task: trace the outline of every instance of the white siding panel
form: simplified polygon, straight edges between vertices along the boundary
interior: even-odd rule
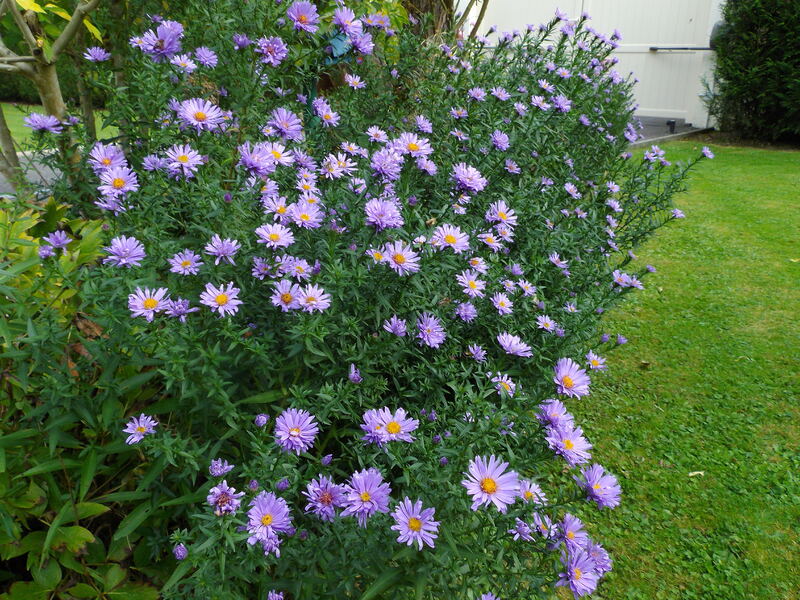
[[[596,29],[610,34],[616,28],[623,34],[622,42],[616,53],[619,59],[618,70],[622,73],[632,72],[639,81],[635,91],[639,115],[683,119],[697,126],[706,126],[708,119],[707,112],[700,98],[703,91],[703,79],[709,79],[713,68],[713,53],[707,50],[687,51],[649,51],[650,46],[674,46],[707,47],[712,26],[720,17],[720,0],[489,0],[489,5],[484,21],[484,31],[494,24],[501,31],[521,30],[529,23],[537,24],[551,19],[557,7],[575,18],[585,11],[592,16],[591,24]],[[472,22],[477,15],[477,10],[473,10]]]

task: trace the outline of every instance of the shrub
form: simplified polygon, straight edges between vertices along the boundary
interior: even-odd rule
[[[723,8],[724,26],[715,38],[716,64],[714,76],[715,89],[710,102],[711,113],[718,118],[721,129],[734,131],[744,136],[771,141],[800,139],[800,79],[796,76],[800,69],[800,3],[781,0],[729,0]]]
[[[435,46],[401,30],[403,14],[367,16],[357,23],[325,4],[318,24],[306,4],[189,4],[185,27],[167,20],[131,42],[142,49],[108,111],[125,135],[125,147],[102,144],[52,192],[76,213],[107,218],[108,240],[102,261],[79,270],[78,310],[91,325],[50,334],[43,345],[23,332],[5,339],[28,364],[13,413],[18,424],[8,436],[48,436],[48,447],[26,446],[13,463],[50,499],[49,531],[79,517],[72,503],[99,505],[85,515],[91,574],[71,561],[65,585],[79,581],[101,594],[93,569],[112,572],[111,591],[134,569],[159,586],[165,598],[331,597],[350,598],[531,597],[560,582],[580,596],[611,568],[604,549],[590,540],[580,519],[591,505],[614,507],[620,492],[615,478],[590,462],[590,447],[564,405],[586,396],[615,342],[597,337],[598,316],[640,283],[648,268],[634,267],[631,249],[663,224],[683,215],[670,207],[690,165],[673,166],[656,146],[635,160],[625,148],[637,135],[632,124],[631,83],[613,70],[613,40],[560,16],[540,27],[502,36],[494,48],[485,37]],[[42,529],[19,516],[7,549]],[[76,337],[83,347],[70,368],[57,358]],[[186,56],[181,52],[204,45],[214,49],[218,61]],[[136,576],[127,585],[149,594]]]

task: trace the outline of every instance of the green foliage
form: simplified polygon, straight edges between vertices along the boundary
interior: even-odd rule
[[[709,102],[711,113],[717,117],[722,129],[733,131],[745,137],[774,141],[800,141],[800,7],[800,3],[786,0],[728,0],[723,9],[725,23],[715,39],[716,63],[714,78],[714,89]]]

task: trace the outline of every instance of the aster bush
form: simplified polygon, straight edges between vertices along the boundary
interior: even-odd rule
[[[402,30],[402,15],[372,14],[368,5],[299,2],[196,6],[184,23],[162,19],[130,41],[139,52],[129,70],[129,86],[108,104],[123,137],[94,146],[71,183],[56,184],[53,193],[68,197],[76,214],[104,218],[108,231],[102,259],[80,271],[79,302],[102,335],[93,336],[77,366],[95,374],[69,378],[41,360],[32,367],[42,401],[36,409],[18,409],[20,427],[36,428],[43,414],[76,443],[62,450],[78,463],[74,474],[98,504],[116,511],[97,520],[95,544],[127,548],[137,569],[168,598],[442,598],[529,598],[565,585],[578,597],[592,592],[612,561],[582,523],[587,507],[612,508],[620,502],[619,480],[592,459],[592,439],[569,414],[570,403],[591,402],[591,379],[607,367],[604,355],[616,344],[596,332],[599,315],[637,287],[651,268],[637,266],[632,249],[660,226],[683,215],[670,206],[691,165],[672,165],[656,146],[634,159],[625,148],[635,139],[630,82],[616,71],[610,54],[619,39],[592,30],[587,15],[571,20],[558,13],[550,23],[495,37],[433,44]],[[79,460],[99,454],[107,467],[83,472]]]

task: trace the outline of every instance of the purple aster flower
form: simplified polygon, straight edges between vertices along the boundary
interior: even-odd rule
[[[503,293],[497,293],[492,296],[492,302],[494,306],[497,310],[500,315],[507,315],[513,313],[513,302],[509,299],[507,295]]]
[[[480,600],[500,600],[497,596],[492,593],[484,593],[486,594],[482,594]]]
[[[563,95],[559,94],[551,98],[554,107],[561,112],[564,113],[570,112],[572,105],[572,101]]]
[[[147,171],[157,171],[166,169],[170,161],[167,159],[154,154],[144,156],[142,163],[142,168]]]
[[[320,227],[322,223],[324,214],[316,203],[310,203],[302,200],[289,207],[287,213],[294,224],[302,228],[309,229],[315,229]]]
[[[214,515],[221,516],[227,514],[234,514],[240,506],[242,496],[244,496],[244,492],[236,492],[235,488],[229,486],[224,479],[220,484],[211,488],[207,497],[207,503],[214,508]]]
[[[345,81],[348,86],[354,89],[363,89],[366,87],[366,83],[357,75],[347,74],[345,76]]]
[[[513,471],[505,472],[509,464],[501,461],[493,455],[488,458],[476,456],[470,463],[466,479],[461,482],[473,499],[472,510],[476,510],[482,505],[494,504],[501,513],[505,513],[508,506],[514,503],[519,494],[519,481],[518,474]]]
[[[437,348],[443,343],[447,336],[440,320],[435,316],[429,313],[423,313],[418,319],[417,323],[418,331],[417,337],[421,343],[430,347]]]
[[[523,357],[528,357],[532,356],[531,347],[523,342],[518,336],[509,334],[508,332],[503,332],[497,336],[498,343],[507,354]]]
[[[616,344],[619,345],[623,345],[627,343],[629,341],[622,334],[618,334],[616,338]]]
[[[573,552],[580,549],[583,549],[587,542],[589,542],[589,537],[584,528],[582,521],[578,518],[566,512],[563,520],[558,526],[558,531],[560,539],[565,543],[568,551]]]
[[[222,112],[218,107],[203,99],[197,97],[181,102],[177,110],[177,114],[182,123],[187,126],[193,127],[198,131],[210,131],[218,127],[224,120]]]
[[[376,512],[389,513],[388,503],[391,490],[390,485],[384,481],[380,472],[373,467],[353,474],[345,487],[346,496],[345,501],[345,508],[341,516],[356,516],[360,526],[366,527],[367,519]]]
[[[412,250],[410,246],[399,240],[394,242],[386,244],[382,250],[383,261],[387,264],[400,275],[403,276],[419,271],[419,258],[417,253]]]
[[[190,54],[182,54],[171,57],[169,62],[180,70],[186,73],[190,73],[194,72],[197,68],[196,64],[191,58]]]
[[[538,505],[545,505],[548,501],[540,486],[533,481],[520,479],[520,496],[524,503],[532,502]]]
[[[379,231],[388,228],[393,228],[402,227],[404,220],[400,212],[397,202],[392,200],[382,200],[377,198],[368,201],[365,206],[366,217],[365,222],[367,225],[374,226]]]
[[[613,508],[619,505],[620,501],[621,490],[617,478],[613,475],[604,471],[603,467],[598,464],[594,464],[589,467],[586,467],[581,470],[581,477],[575,477],[576,482],[586,491],[589,500],[596,502],[599,508]]]
[[[515,540],[521,539],[525,541],[532,541],[531,528],[527,523],[517,517],[515,520],[515,527],[507,531],[509,534],[513,535],[513,539]]]
[[[233,286],[233,282],[229,282],[226,287],[224,284],[218,288],[211,283],[207,283],[205,289],[200,296],[201,303],[211,308],[212,312],[218,312],[219,316],[223,317],[230,313],[232,315],[238,313],[238,308],[243,302],[237,298],[240,289]]]
[[[469,345],[468,348],[468,355],[473,358],[476,362],[481,363],[486,362],[486,353],[484,349],[479,345]]]
[[[63,126],[61,122],[57,117],[50,115],[45,115],[38,113],[31,113],[23,119],[24,125],[37,132],[48,132],[57,134],[62,132]]]
[[[310,33],[314,33],[318,30],[319,17],[316,6],[310,2],[304,0],[300,0],[293,3],[291,7],[287,10],[287,16],[294,24],[295,30],[303,30]]]
[[[508,375],[499,373],[492,377],[491,381],[496,384],[495,388],[499,393],[504,392],[513,397],[516,390],[516,385]]]
[[[112,264],[113,266],[130,268],[134,266],[141,266],[141,260],[146,257],[143,245],[133,237],[120,236],[111,240],[110,246],[102,248],[110,255],[103,260],[103,264]]]
[[[86,49],[83,55],[84,59],[85,59],[91,62],[103,62],[108,60],[111,58],[111,54],[101,47],[95,46]]]
[[[466,190],[474,192],[480,192],[487,186],[488,180],[482,176],[477,169],[465,163],[457,163],[453,168],[452,177],[460,188]]]
[[[284,279],[274,283],[275,291],[271,297],[272,304],[281,308],[283,312],[299,308],[302,294],[302,290],[299,285],[295,284],[289,280]]]
[[[399,178],[401,170],[404,160],[403,155],[390,148],[383,148],[373,153],[370,165],[374,173],[380,176],[386,181],[393,181]]]
[[[203,67],[213,68],[217,66],[218,62],[217,54],[209,48],[203,46],[196,49],[194,53],[197,60]]]
[[[558,527],[552,523],[552,521],[547,515],[541,515],[537,512],[533,512],[533,519],[536,530],[546,539],[552,539],[556,537],[558,533]]]
[[[55,254],[55,250],[52,246],[48,245],[41,245],[38,250],[39,258],[43,260],[51,257]]]
[[[589,451],[593,446],[583,437],[583,433],[581,427],[576,427],[571,423],[566,423],[555,427],[549,427],[547,431],[546,439],[550,448],[563,457],[568,463],[571,466],[588,462],[591,458]]]
[[[238,50],[244,49],[253,43],[246,34],[234,34],[232,37],[233,44],[235,49]]]
[[[573,417],[567,410],[565,406],[561,401],[554,399],[550,399],[545,401],[541,404],[537,413],[537,417],[540,422],[548,424],[555,428],[572,426],[574,421]]]
[[[73,239],[63,231],[57,230],[43,237],[42,239],[50,244],[55,249],[64,249]]]
[[[179,23],[174,21],[166,20],[160,23],[155,31],[149,30],[142,35],[140,47],[142,51],[149,55],[155,62],[159,62],[181,51],[181,39],[184,35],[183,26]]]
[[[266,37],[259,38],[256,42],[256,47],[255,52],[261,56],[261,62],[277,68],[288,54],[288,47],[280,37],[273,36],[268,38]]]
[[[358,368],[356,368],[355,364],[351,363],[350,366],[348,378],[352,383],[359,384],[363,381],[363,379]]]
[[[349,36],[349,40],[353,45],[353,46],[360,54],[368,55],[372,53],[374,49],[374,44],[372,35],[368,33],[363,33]],[[396,79],[396,70],[391,71]]]
[[[203,164],[204,160],[202,156],[188,145],[174,145],[166,151],[167,163],[167,169],[171,175],[177,178],[181,176],[188,178],[192,178],[197,171],[199,165]]]
[[[285,500],[270,492],[262,491],[250,502],[250,508],[247,513],[248,519],[247,530],[250,535],[247,541],[251,545],[261,542],[268,541],[279,533],[287,533],[291,527],[291,521],[290,510]]]
[[[99,174],[112,167],[118,167],[127,166],[127,162],[120,146],[113,144],[104,144],[98,141],[92,149],[88,161],[95,173]]]
[[[294,235],[290,229],[279,224],[269,224],[256,228],[255,232],[258,238],[257,243],[266,244],[268,248],[276,249],[290,246],[295,240]]]
[[[323,466],[327,466],[328,465],[332,462],[333,456],[332,454],[326,454],[320,461]]]
[[[199,267],[204,264],[202,261],[201,256],[195,253],[191,250],[187,249],[177,253],[172,258],[168,259],[171,266],[170,271],[182,275],[194,275],[198,273]]]
[[[402,441],[410,443],[414,441],[414,437],[410,434],[418,428],[419,420],[407,417],[406,411],[402,408],[398,408],[393,414],[387,406],[381,409],[367,411],[364,416],[364,423],[360,426],[367,434],[361,439],[382,446],[389,441]]]
[[[361,34],[363,30],[363,23],[355,17],[355,13],[347,7],[343,6],[340,6],[335,9],[332,21],[333,24],[341,28],[346,35],[356,35]]]
[[[193,312],[197,312],[200,308],[196,307],[191,307],[189,299],[176,298],[178,299],[170,299],[166,300],[164,311],[169,317],[178,318],[180,322],[185,323],[187,315]]]
[[[407,325],[405,320],[397,317],[397,315],[393,315],[390,319],[384,321],[383,326],[384,330],[392,334],[403,338],[407,332]]]
[[[285,452],[294,452],[298,455],[312,446],[319,430],[313,415],[303,410],[289,408],[276,418],[275,435],[276,442]]]
[[[673,218],[678,219],[685,218],[685,214],[680,210],[676,208],[677,209],[673,209],[671,213]]]
[[[595,571],[601,575],[612,570],[612,562],[610,557],[606,550],[599,544],[594,543],[588,539],[585,549],[588,555],[595,561]]]
[[[607,366],[605,363],[606,359],[590,351],[586,356],[587,363],[592,370],[606,370]]]
[[[103,195],[115,198],[139,189],[138,179],[135,173],[127,166],[121,166],[117,167],[111,167],[101,173],[100,175],[101,185],[97,188]]]
[[[188,555],[188,551],[186,547],[182,542],[173,547],[173,554],[176,560],[180,561],[184,560]]]
[[[210,255],[215,256],[215,265],[219,264],[221,260],[233,265],[235,265],[234,257],[242,245],[236,240],[228,238],[223,239],[216,233],[205,247],[205,252]]]
[[[490,140],[494,147],[501,151],[505,151],[509,149],[510,145],[509,136],[503,132],[499,130],[495,130],[490,136]]]
[[[367,129],[366,133],[370,139],[371,142],[385,143],[388,142],[388,136],[385,131],[381,129],[376,126],[372,126]]]
[[[258,413],[254,419],[254,424],[259,427],[264,427],[269,420],[269,415],[262,413]]]
[[[469,249],[469,238],[467,234],[463,232],[458,227],[448,224],[444,224],[436,228],[431,238],[431,243],[440,250],[450,246],[457,255]]]
[[[558,574],[560,578],[556,585],[559,586],[568,586],[576,598],[592,594],[595,590],[598,584],[600,575],[597,572],[594,562],[584,549],[579,549],[574,552],[563,554],[561,559],[564,566],[565,571]]]
[[[331,304],[330,295],[325,292],[324,289],[316,285],[310,284],[302,288],[298,301],[303,311],[308,312],[320,312],[330,307]]]
[[[714,154],[708,146],[703,146],[702,150],[702,154],[707,158],[712,160],[715,156]]]
[[[590,379],[585,370],[581,368],[576,362],[569,358],[560,358],[554,368],[555,375],[553,380],[556,384],[558,394],[574,397],[581,397],[589,394]]]
[[[268,593],[267,600],[284,600],[284,594],[283,592],[279,592],[275,590],[272,590]]]
[[[299,117],[294,113],[282,107],[276,109],[271,113],[271,117],[267,125],[274,128],[282,137],[294,141],[298,141],[302,139],[303,135],[302,123]]]
[[[471,298],[484,296],[484,290],[486,286],[486,282],[479,279],[479,273],[472,269],[463,271],[456,277],[457,281],[462,287],[462,291]]]
[[[335,484],[331,478],[320,474],[317,478],[308,483],[305,491],[301,492],[308,499],[308,503],[305,507],[305,512],[314,514],[322,520],[330,522],[334,520],[336,508],[341,508],[345,506],[345,497],[346,491],[344,486]]]
[[[168,292],[167,288],[150,289],[146,288],[142,289],[137,287],[134,293],[130,294],[128,298],[128,305],[133,317],[143,316],[148,322],[152,322],[156,313],[165,310],[168,300],[165,296]]]
[[[156,420],[149,416],[141,413],[139,417],[132,417],[122,432],[130,434],[126,439],[126,444],[131,445],[138,443],[147,435],[155,433],[155,427],[159,424]]]
[[[234,467],[234,465],[229,464],[226,460],[222,459],[213,459],[210,464],[209,469],[210,474],[215,477],[219,477],[231,471]]]
[[[433,132],[433,127],[431,121],[423,115],[419,115],[415,117],[415,124],[417,129],[421,132],[429,134]]]
[[[439,522],[433,520],[435,508],[424,508],[421,499],[413,502],[406,496],[396,507],[392,515],[396,523],[391,528],[399,533],[397,541],[411,546],[416,542],[418,546],[418,550],[422,550],[424,545],[435,547],[434,541],[437,537]]]

